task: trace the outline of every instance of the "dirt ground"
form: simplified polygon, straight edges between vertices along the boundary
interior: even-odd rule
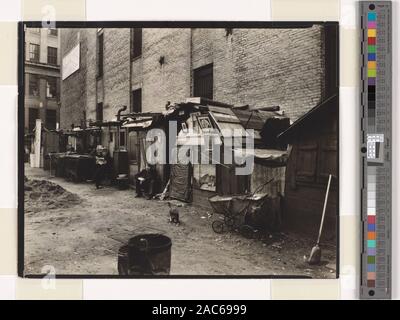
[[[169,209],[165,201],[135,198],[134,190],[119,190],[113,187],[105,187],[98,190],[90,183],[72,183],[60,178],[50,177],[48,171],[25,167],[25,174],[28,179],[25,183],[25,274],[42,274],[42,268],[49,265],[54,266],[57,274],[104,275],[117,275],[117,253],[119,248],[135,235],[146,233],[162,233],[172,238],[171,275],[297,275],[315,278],[336,278],[336,248],[332,245],[322,244],[322,263],[317,266],[311,266],[305,263],[303,257],[309,253],[316,240],[286,232],[268,236],[266,240],[253,240],[247,239],[236,233],[215,234],[210,225],[217,218],[217,214],[189,205],[179,208],[181,222],[179,226],[169,223]]]

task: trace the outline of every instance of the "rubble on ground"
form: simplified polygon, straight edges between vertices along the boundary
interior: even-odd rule
[[[68,208],[76,205],[82,202],[78,195],[69,192],[59,185],[45,180],[29,180],[25,178],[25,182],[24,186],[25,194],[25,213],[31,213],[61,208]]]

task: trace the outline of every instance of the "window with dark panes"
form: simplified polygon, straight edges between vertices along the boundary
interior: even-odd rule
[[[48,77],[47,80],[47,85],[46,96],[50,98],[56,98],[57,96],[57,78],[53,77]]]
[[[29,131],[31,131],[35,128],[36,124],[36,119],[39,119],[39,109],[37,108],[29,108]]]
[[[57,65],[57,48],[51,47],[49,45],[48,50],[48,64]]]
[[[29,74],[29,95],[34,96],[39,96],[39,82],[40,80],[38,75],[34,74]]]
[[[137,57],[141,56],[142,52],[142,28],[135,28],[131,29],[131,58],[133,59]]]
[[[40,56],[40,46],[37,44],[31,44],[33,43],[29,44],[29,59],[30,61],[39,62]]]
[[[97,62],[97,76],[100,77],[103,75],[103,65],[104,47],[104,37],[103,33],[102,33],[98,35],[98,43]]]
[[[103,103],[98,103],[96,109],[96,121],[98,121],[102,122],[103,120]]]
[[[142,111],[142,93],[141,89],[137,89],[137,90],[132,91],[132,101],[131,112],[135,112],[138,113]]]
[[[47,129],[55,130],[56,129],[57,117],[57,112],[58,111],[54,110],[47,109],[46,112],[46,124],[45,124]]]
[[[54,28],[50,28],[49,31],[49,35],[57,36],[58,34],[58,30]]]
[[[194,83],[193,96],[198,97],[202,97],[210,99],[213,99],[213,66],[214,65],[210,64],[196,69],[193,72]]]

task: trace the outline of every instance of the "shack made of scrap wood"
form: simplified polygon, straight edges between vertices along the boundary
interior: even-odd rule
[[[335,238],[338,220],[338,125],[338,96],[334,95],[321,103],[300,118],[278,137],[284,141],[290,143],[290,152],[286,172],[284,206],[284,220],[288,226],[317,235],[321,218],[329,174],[333,175],[332,181],[328,198],[324,228],[323,239]]]

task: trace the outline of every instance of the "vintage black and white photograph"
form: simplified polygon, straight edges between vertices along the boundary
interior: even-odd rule
[[[24,135],[19,141],[24,151],[19,170],[23,172],[24,197],[20,204],[19,224],[23,237],[19,264],[23,269],[23,276],[38,276],[52,272],[57,276],[164,277],[292,277],[325,279],[337,277],[339,206],[339,93],[338,22],[194,23],[141,23],[63,22],[50,27],[26,22],[20,44],[21,60],[19,125],[24,127]]]

